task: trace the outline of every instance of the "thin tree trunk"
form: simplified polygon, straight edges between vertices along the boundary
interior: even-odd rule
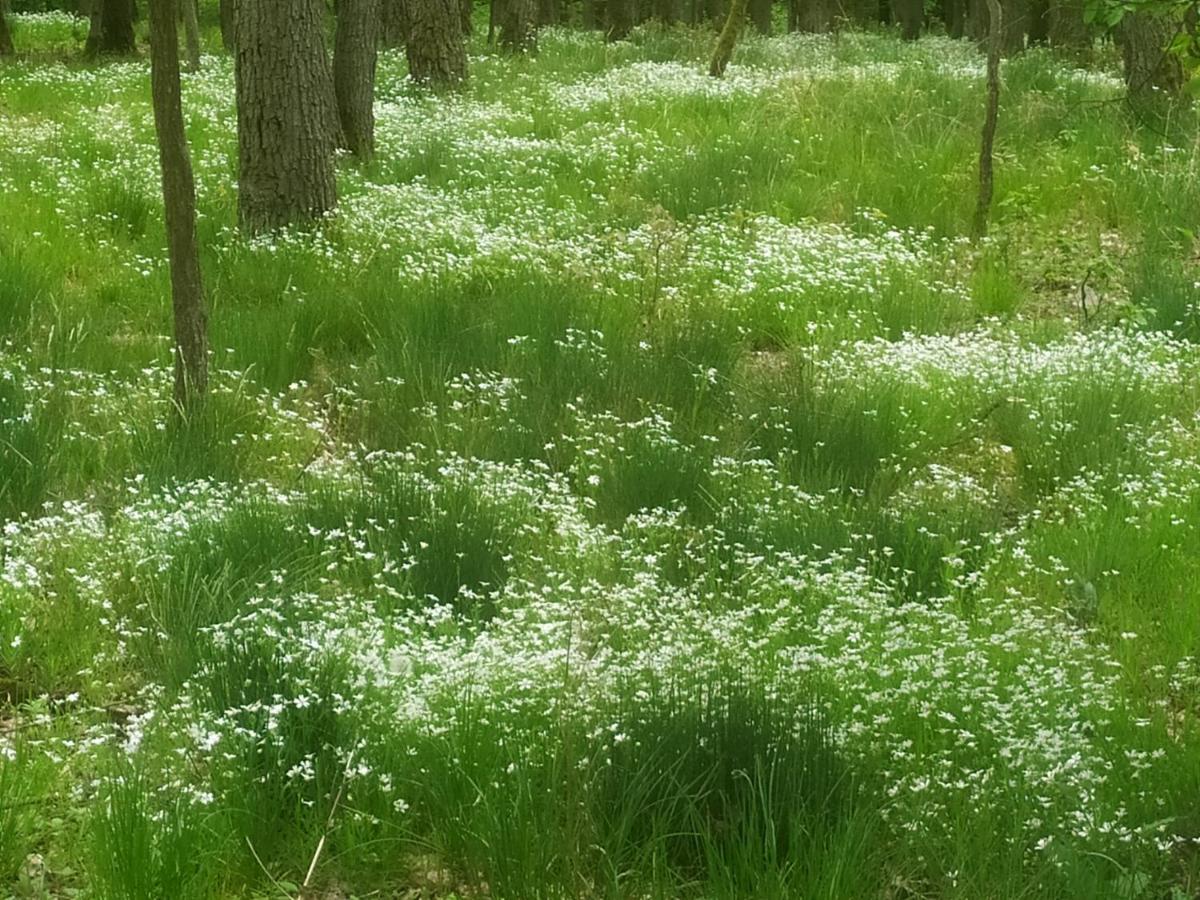
[[[200,67],[200,41],[198,15],[197,0],[180,0],[180,5],[184,27],[187,52],[187,66],[190,71],[197,71]]]
[[[219,19],[223,45],[227,52],[233,52],[235,47],[236,0],[219,0]]]
[[[948,36],[955,39],[960,39],[964,36],[966,5],[965,0],[945,0],[944,9],[944,19]]]
[[[987,234],[993,190],[993,150],[997,123],[1000,86],[999,71],[1003,39],[1003,14],[1000,0],[987,0],[990,22],[987,64],[987,95],[985,121],[982,133],[979,163],[979,190],[972,231],[973,237],[978,240]]]
[[[323,40],[324,0],[245,0],[237,4],[235,81],[237,98],[239,153],[239,218],[243,229],[252,234],[294,223],[319,219],[337,204],[333,153],[339,142],[339,127],[331,74]]]
[[[718,38],[710,64],[709,72],[710,76],[718,78],[722,77],[732,57],[734,48],[746,16],[747,0],[732,0],[727,18]]]
[[[467,58],[461,18],[461,6],[458,0],[408,0],[408,13],[406,49],[411,79],[434,88],[456,87],[467,79]]]
[[[192,410],[201,404],[207,390],[208,374],[207,318],[204,301],[195,224],[196,218],[195,186],[182,113],[176,0],[150,0],[151,72],[153,110],[159,148],[174,318],[174,398],[180,412]]]
[[[486,40],[487,46],[495,46],[497,35],[503,11],[504,4],[504,0],[490,0],[489,7],[489,26]]]
[[[0,56],[9,56],[14,55],[15,51],[8,22],[4,0],[0,0]]]
[[[374,121],[373,106],[380,24],[380,0],[338,0],[334,58],[334,86],[343,143],[360,161],[370,161],[374,152]]]

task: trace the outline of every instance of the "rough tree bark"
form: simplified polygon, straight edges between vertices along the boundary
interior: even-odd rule
[[[334,87],[343,145],[362,161],[370,161],[374,152],[374,123],[373,105],[380,23],[380,0],[338,0],[334,57]]]
[[[771,34],[772,18],[772,0],[749,0],[749,7],[750,17],[758,34],[767,35]]]
[[[718,78],[722,77],[732,57],[736,42],[746,16],[747,6],[747,0],[732,0],[727,18],[718,38],[710,63],[709,72],[710,76]]]
[[[987,234],[994,185],[993,172],[993,150],[998,118],[998,110],[1000,86],[999,69],[1003,46],[1004,17],[1000,0],[987,0],[990,23],[987,62],[987,94],[985,120],[982,132],[979,162],[979,189],[972,231],[973,238],[979,239]]]
[[[611,42],[625,39],[632,30],[634,17],[633,0],[607,0],[605,5],[606,19],[606,40]]]
[[[113,55],[132,55],[135,51],[134,24],[134,0],[94,0],[90,20],[89,34],[85,44],[85,53],[91,57],[100,54]]]
[[[324,3],[320,0],[257,0],[237,4],[235,81],[238,117],[239,157],[239,218],[244,231],[255,233],[321,217],[337,204],[333,153],[340,137],[331,75],[323,41]]]
[[[1084,18],[1084,3],[1080,0],[1050,0],[1048,11],[1048,40],[1052,47],[1075,50],[1084,50],[1092,44],[1091,31]]]
[[[195,225],[196,213],[195,188],[183,118],[181,102],[176,0],[150,0],[150,20],[152,103],[159,148],[174,318],[174,396],[178,409],[185,413],[199,406],[207,392],[208,370],[207,316],[205,309]]]
[[[1157,99],[1169,99],[1177,96],[1185,81],[1184,73],[1178,57],[1167,49],[1180,30],[1180,23],[1170,16],[1146,11],[1126,13],[1116,30],[1116,39],[1122,51],[1125,80],[1130,100],[1137,105]]]
[[[407,37],[407,12],[405,0],[381,0],[380,16],[381,20],[380,41],[383,46],[393,50],[405,46]]]
[[[474,26],[473,22],[474,12],[474,0],[460,0],[461,27],[463,35],[470,35],[474,33]]]
[[[408,0],[408,13],[406,49],[411,79],[435,88],[455,87],[467,78],[467,56],[461,21],[461,7],[457,0]]]
[[[200,41],[197,0],[180,0],[180,9],[185,33],[187,66],[190,71],[197,71],[200,66]]]
[[[536,26],[537,0],[504,0],[500,10],[499,33],[499,42],[501,47],[513,53],[524,53],[536,50]]]

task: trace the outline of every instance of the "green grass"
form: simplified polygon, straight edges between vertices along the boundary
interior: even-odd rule
[[[306,878],[327,896],[766,898],[1190,897],[1200,888],[1200,731],[1197,413],[1195,119],[1183,110],[1149,128],[1124,110],[1107,49],[1085,70],[1042,49],[1005,62],[993,237],[969,243],[984,67],[971,46],[933,37],[908,45],[885,33],[744,38],[723,83],[702,75],[712,31],[645,25],[617,45],[574,30],[543,33],[536,58],[506,59],[473,38],[470,83],[461,96],[429,96],[407,85],[402,53],[380,56],[377,160],[339,163],[340,214],[317,227],[249,241],[236,234],[236,145],[231,60],[221,53],[215,4],[204,4],[205,65],[183,82],[216,371],[207,407],[185,421],[170,406],[169,293],[146,62],[83,64],[81,24],[57,14],[13,16],[18,58],[0,66],[0,897],[297,897]]]

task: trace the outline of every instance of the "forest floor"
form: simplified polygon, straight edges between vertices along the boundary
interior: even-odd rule
[[[546,31],[535,59],[505,59],[474,40],[470,86],[459,96],[428,96],[408,86],[401,54],[380,59],[377,161],[340,164],[340,210],[319,228],[249,241],[236,234],[236,120],[230,59],[213,52],[184,84],[217,374],[206,411],[183,422],[170,409],[169,290],[146,62],[78,64],[83,26],[59,14],[12,17],[21,60],[0,66],[0,719],[0,896],[125,898],[298,897],[389,897],[1187,898],[1200,896],[1200,330],[1194,229],[1200,220],[1200,146],[1191,114],[1139,123],[1103,57],[1086,68],[1037,50],[1004,63],[993,235],[971,244],[984,63],[969,44],[933,37],[906,46],[889,34],[745,38],[724,81],[703,74],[712,33],[645,28],[615,46],[592,34]]]

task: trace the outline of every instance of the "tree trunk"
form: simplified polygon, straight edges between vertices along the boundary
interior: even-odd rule
[[[718,38],[710,64],[709,72],[710,76],[718,78],[722,77],[732,57],[736,42],[746,17],[747,5],[747,0],[732,0],[727,18]]]
[[[907,41],[916,40],[920,35],[923,23],[924,11],[923,0],[892,0],[893,17],[895,22],[899,24],[902,38]]]
[[[965,28],[966,8],[965,0],[945,0],[944,9],[944,20],[948,36],[955,39],[963,38]]]
[[[187,53],[187,64],[189,71],[197,71],[200,67],[200,41],[198,15],[197,0],[180,0],[180,6],[185,34]]]
[[[323,41],[324,3],[320,0],[244,0],[237,5],[235,82],[237,99],[239,150],[239,218],[243,229],[251,234],[321,217],[337,204],[333,155],[339,131],[332,79]]]
[[[473,20],[474,12],[474,0],[460,0],[461,25],[463,36],[474,34]]]
[[[558,0],[538,0],[537,7],[537,22],[539,26],[553,26],[559,23],[560,13]]]
[[[90,21],[89,33],[85,46],[85,53],[90,56],[102,54],[109,55],[131,55],[136,51],[133,25],[134,17],[134,0],[94,0]]]
[[[999,0],[986,0],[990,19],[987,64],[987,92],[985,121],[982,132],[979,162],[979,188],[972,232],[974,239],[984,238],[988,229],[994,184],[993,179],[993,150],[998,118],[999,92],[999,71],[1003,45],[1004,14]]]
[[[407,19],[406,0],[381,0],[381,42],[383,46],[392,49],[405,47],[407,40]]]
[[[461,20],[461,7],[457,0],[408,0],[409,11],[407,48],[410,76],[414,81],[436,88],[455,87],[467,78],[467,58]]]
[[[604,0],[583,0],[583,13],[584,27],[591,30],[602,30],[606,28],[606,19],[607,15]]]
[[[606,40],[610,42],[626,39],[633,28],[633,0],[607,0],[605,7],[607,20],[606,25]]]
[[[150,0],[152,104],[159,148],[174,320],[174,399],[181,413],[194,409],[203,401],[208,381],[208,349],[207,324],[195,227],[196,215],[195,188],[182,111],[180,82],[176,0]]]
[[[831,31],[838,12],[837,0],[796,0],[797,5],[796,22],[796,30],[811,33],[823,33]]]
[[[767,35],[771,34],[772,18],[772,0],[749,0],[750,17],[758,34]]]
[[[370,161],[374,152],[374,124],[373,103],[380,24],[380,0],[339,0],[337,8],[334,57],[334,87],[343,145],[361,161]]]
[[[223,45],[226,50],[233,53],[235,42],[236,0],[219,0],[219,19]]]
[[[1025,45],[1025,37],[1030,21],[1031,4],[1029,0],[1001,0],[1003,25],[1002,32],[1002,53],[1006,58],[1023,52]]]
[[[15,51],[11,35],[4,2],[0,0],[0,56],[9,56],[14,55]]]
[[[537,0],[504,0],[501,10],[499,41],[501,47],[513,53],[523,53],[536,50],[536,22]]]
[[[677,0],[656,0],[654,16],[662,24],[668,26],[675,24],[679,17]]]
[[[1180,24],[1170,16],[1147,11],[1127,12],[1116,29],[1116,38],[1122,52],[1125,80],[1131,102],[1140,103],[1157,98],[1169,99],[1177,96],[1185,81],[1184,73],[1179,58],[1167,49],[1180,30]]]
[[[1048,0],[1028,0],[1027,29],[1029,46],[1044,46],[1049,44],[1049,5]]]
[[[1080,0],[1050,0],[1047,14],[1048,40],[1052,47],[1076,50],[1084,50],[1092,44],[1092,36],[1084,17],[1084,3]]]

